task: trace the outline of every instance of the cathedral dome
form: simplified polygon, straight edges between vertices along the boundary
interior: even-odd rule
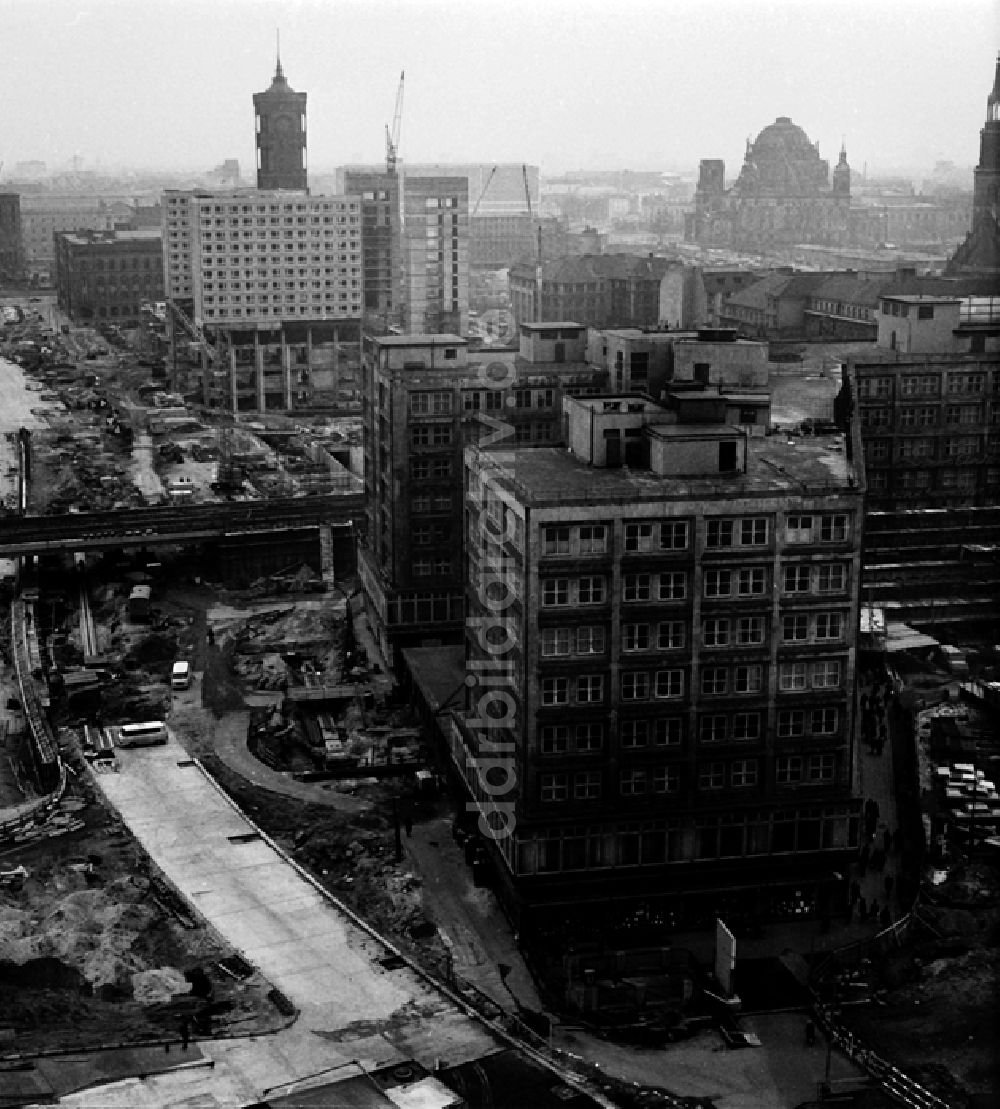
[[[829,188],[829,166],[803,130],[788,117],[778,117],[774,122],[763,129],[747,151],[744,165],[736,186],[741,191],[763,192],[773,195],[814,195]]]

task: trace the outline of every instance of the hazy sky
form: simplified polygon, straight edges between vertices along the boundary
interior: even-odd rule
[[[409,161],[457,160],[530,162],[550,173],[573,168],[694,168],[702,157],[723,157],[730,176],[739,171],[746,141],[781,114],[792,117],[833,163],[844,135],[853,168],[929,167],[939,159],[974,165],[1000,41],[1000,0],[442,0],[0,0],[0,162],[40,159],[56,167],[78,153],[85,165],[206,168],[235,157],[248,175],[254,163],[252,93],[267,88],[274,72],[276,28],[281,30],[281,59],[290,86],[308,94],[309,161],[314,173],[347,161],[379,161],[384,155],[384,124],[391,122],[399,72],[406,71],[401,153]]]

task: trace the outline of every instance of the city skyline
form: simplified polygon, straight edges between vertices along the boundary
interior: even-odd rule
[[[790,116],[833,163],[843,140],[855,172],[931,168],[938,160],[973,166],[1000,30],[995,6],[985,0],[890,2],[873,11],[852,0],[803,5],[786,0],[729,0],[713,5],[626,0],[612,9],[595,3],[456,3],[452,0],[345,0],[341,3],[235,0],[204,6],[171,0],[156,9],[119,0],[93,0],[84,10],[64,0],[1,0],[9,62],[0,77],[4,114],[0,154],[7,178],[17,162],[43,160],[51,169],[79,157],[84,167],[203,170],[235,157],[249,180],[253,165],[252,93],[267,88],[274,71],[276,33],[280,31],[282,64],[291,87],[308,95],[309,164],[314,175],[344,163],[381,161],[401,70],[407,71],[400,152],[406,161],[526,161],[551,174],[584,168],[693,169],[701,158],[723,158],[730,175],[738,173],[746,143],[779,116]]]

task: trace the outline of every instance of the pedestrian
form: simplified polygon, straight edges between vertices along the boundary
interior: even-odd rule
[[[180,1021],[180,1030],[182,1049],[186,1051],[189,1045],[190,1033],[190,1026],[186,1017]]]
[[[862,895],[859,899],[858,905],[859,917],[860,921],[866,921],[868,912],[866,900]]]
[[[805,1028],[805,1042],[807,1046],[814,1046],[816,1039],[816,1032],[814,1022],[810,1019],[806,1021]]]
[[[404,823],[406,834],[408,838],[412,836],[413,822],[412,812],[407,809],[404,819]]]
[[[894,876],[890,873],[885,876],[884,881],[884,886],[887,897],[891,897],[892,892],[894,885]]]
[[[890,853],[892,845],[892,833],[889,828],[886,828],[883,833],[883,849],[887,855]]]
[[[860,706],[863,714],[867,714],[870,704],[868,695],[863,693],[860,698]]]

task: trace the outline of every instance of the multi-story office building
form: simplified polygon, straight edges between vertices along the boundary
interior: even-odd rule
[[[469,232],[468,179],[464,177],[407,177],[404,190],[403,241],[405,300],[404,328],[407,334],[466,334],[468,330],[469,291]]]
[[[160,228],[131,231],[62,233],[56,236],[56,288],[59,307],[76,322],[134,327],[141,322],[143,304],[162,300],[164,295],[162,241]]]
[[[278,57],[275,74],[268,90],[253,94],[257,158],[257,187],[262,190],[292,189],[307,190],[306,93],[296,92],[289,86]]]
[[[24,261],[22,246],[22,219],[20,201],[20,195],[16,193],[0,193],[0,281],[20,281],[23,275]]]
[[[567,940],[601,932],[635,914],[665,926],[701,926],[723,912],[729,920],[825,915],[844,904],[848,866],[859,845],[853,707],[864,476],[853,429],[805,439],[750,435],[725,421],[725,396],[686,391],[660,405],[641,394],[564,399],[567,446],[467,450],[467,704],[450,725],[451,756],[495,858],[500,895],[525,936],[541,933]]]
[[[167,191],[163,203],[164,285],[173,303],[205,338],[202,383],[205,403],[237,410],[287,409],[339,405],[347,391],[355,399],[359,383],[359,342],[363,300],[362,217],[360,196],[311,196],[303,192],[242,190],[218,193]]]
[[[345,193],[361,198],[363,236],[362,251],[363,256],[364,314],[366,327],[374,333],[383,332],[402,323],[404,299],[402,257],[400,192],[400,180],[396,172],[385,170],[372,172],[348,171],[345,175]]]
[[[571,323],[523,326],[519,351],[470,353],[467,341],[456,335],[377,336],[366,339],[363,394],[367,535],[359,553],[359,568],[372,626],[385,656],[398,664],[402,648],[430,642],[461,642],[464,612],[464,575],[462,517],[462,454],[465,443],[484,434],[510,443],[557,442],[562,438],[560,410],[562,395],[600,390],[607,374],[585,362],[586,329]]]

